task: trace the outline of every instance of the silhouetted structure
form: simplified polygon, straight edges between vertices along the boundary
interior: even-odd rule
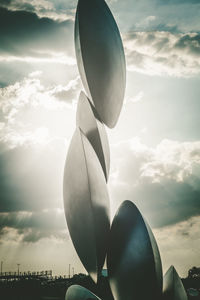
[[[91,291],[96,294],[100,297],[106,300],[113,300],[109,287],[108,280],[104,277],[100,277],[98,289],[97,287],[89,276],[84,274],[75,274],[72,278],[68,278],[59,276],[51,277],[26,277],[14,278],[11,280],[0,280],[0,299],[5,300],[64,300],[65,294],[67,289],[72,285],[80,285]]]
[[[108,179],[110,163],[109,147],[105,129],[103,123],[112,129],[116,124],[121,111],[124,97],[126,81],[126,70],[124,50],[118,27],[110,10],[104,0],[78,0],[75,24],[75,47],[77,62],[81,79],[87,95],[82,91],[80,95],[77,113],[77,127],[71,142],[66,160],[63,185],[65,214],[68,227],[73,244],[82,263],[93,280],[97,285],[96,296],[103,281],[101,274],[105,259],[107,253],[107,260],[108,276],[113,296],[118,300],[131,300],[135,297],[139,300],[158,300],[162,293],[162,267],[158,248],[154,237],[149,225],[145,223],[141,214],[134,204],[128,200],[123,203],[115,217],[110,232],[109,197],[106,183]],[[66,300],[93,298],[98,299],[88,291],[76,285],[66,295]],[[141,289],[145,281],[146,289]]]
[[[52,278],[52,270],[48,271],[32,272],[2,272],[0,275],[0,280],[16,280],[23,279],[40,278],[48,278],[46,279]]]
[[[0,299],[5,300],[64,300],[65,294],[67,289],[72,285],[79,285],[84,287],[89,290],[100,298],[104,300],[113,300],[112,294],[110,290],[108,280],[106,277],[102,276],[100,278],[98,286],[94,283],[90,276],[83,274],[75,274],[72,278],[68,278],[59,276],[51,277],[42,277],[35,278],[31,277],[8,280],[0,280]],[[187,277],[182,279],[183,285],[187,293],[189,299],[194,300],[200,300],[200,279],[195,277],[193,278]],[[145,281],[142,288],[146,288]]]
[[[174,267],[175,266],[171,266],[166,273],[164,277],[163,292],[163,299],[166,300],[187,300],[187,295],[182,282]]]
[[[107,259],[108,273],[112,292],[115,299],[123,300],[142,299],[151,299],[157,300],[161,298],[162,290],[162,268],[160,256],[156,241],[148,224],[144,220],[136,206],[130,201],[124,201],[121,205],[114,218],[111,229],[109,240],[109,245]]]

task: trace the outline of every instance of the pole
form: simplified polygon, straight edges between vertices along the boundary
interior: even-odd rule
[[[19,275],[19,268],[20,264],[17,264],[18,268],[18,277]]]
[[[69,263],[69,279],[70,277],[70,269],[71,265]]]
[[[1,261],[1,274],[2,276],[3,268],[3,261]]]

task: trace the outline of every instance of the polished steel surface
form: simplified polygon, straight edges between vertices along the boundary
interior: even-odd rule
[[[73,285],[68,288],[68,289],[65,296],[65,300],[87,300],[91,299],[100,300],[100,298],[99,298],[94,294],[87,289],[81,286],[77,285]]]
[[[80,94],[77,111],[77,125],[88,139],[95,151],[100,162],[105,175],[106,180],[108,179],[110,166],[110,154],[108,140],[104,125],[98,120],[98,116],[97,116],[88,99],[84,92],[81,92]]]
[[[71,144],[69,148],[65,166],[64,177],[64,201],[65,213],[69,231],[76,250],[84,266],[94,281],[96,282],[104,263],[106,253],[107,241],[110,227],[109,220],[109,198],[104,174],[96,154],[93,148],[88,140],[78,127],[77,128],[72,139]]]
[[[143,300],[150,299],[155,300],[160,299],[162,294],[162,266],[159,251],[150,228],[145,222],[141,214],[135,205],[130,201],[124,201],[116,214],[112,223],[108,249],[107,260],[108,273],[110,284],[115,300],[134,300],[132,299]]]
[[[122,106],[124,97],[126,77],[126,71],[124,51],[119,31],[116,23],[109,8],[104,0],[79,0],[77,8],[75,27],[75,47],[78,66],[82,81],[85,89],[89,97],[93,103],[102,121],[110,128],[114,127],[118,119]]]
[[[163,299],[166,300],[187,300],[188,298],[185,290],[181,280],[174,267],[175,266],[171,266],[168,270],[164,276],[163,285]]]

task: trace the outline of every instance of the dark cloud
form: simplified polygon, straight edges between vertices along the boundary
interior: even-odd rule
[[[124,200],[128,199],[136,203],[144,215],[153,227],[162,227],[181,222],[187,220],[192,217],[200,215],[200,170],[199,166],[200,148],[191,143],[189,146],[179,144],[175,146],[169,143],[161,147],[162,151],[148,148],[141,144],[139,149],[133,145],[131,150],[127,147],[122,148],[119,152],[127,153],[118,162],[119,175],[117,181],[112,183],[112,198],[114,202],[119,204]],[[184,161],[180,163],[181,157],[185,157]],[[193,152],[196,152],[194,160]],[[193,162],[191,168],[191,159]],[[167,154],[165,157],[165,151]]]
[[[7,0],[4,0],[0,1],[0,6],[1,6],[8,9],[12,11],[22,11],[32,12],[36,13],[39,17],[47,17],[51,19],[58,20],[63,20],[70,19],[74,18],[74,13],[75,3],[73,0],[63,1],[48,1],[38,0],[31,3],[30,2],[29,0],[11,0],[5,1]]]
[[[29,55],[37,57],[42,56],[41,51],[46,51],[48,56],[49,51],[62,51],[66,53],[66,51],[71,51],[73,43],[72,42],[73,36],[72,21],[66,21],[60,22],[52,20],[48,18],[40,18],[34,13],[29,12],[25,11],[10,11],[5,8],[0,7],[0,53],[4,54],[21,55]]]
[[[185,182],[181,183],[171,180],[164,179],[159,183],[146,183],[141,184],[139,188],[134,191],[133,201],[135,201],[150,221],[153,227],[161,227],[177,223],[188,219],[191,217],[200,215],[200,190],[195,190],[192,186]]]
[[[46,18],[40,18],[34,13],[23,11],[10,11],[5,8],[0,8],[0,67],[1,71],[0,78],[0,87],[3,87],[21,80],[30,73],[39,70],[43,71],[43,75],[41,78],[42,83],[47,85],[64,84],[78,73],[73,64],[67,63],[66,59],[68,58],[74,57],[73,38],[73,22],[69,20],[61,22]],[[59,54],[61,54],[61,60],[59,55]]]
[[[196,56],[200,56],[200,33],[195,33],[192,35],[186,34],[184,35],[176,42],[175,47],[179,49],[187,51],[187,52],[192,54]]]
[[[4,6],[5,4],[5,6],[9,5],[12,1],[13,0],[0,0],[0,6]]]
[[[0,213],[0,236],[4,236],[8,231],[13,229],[16,230],[16,235],[20,236],[24,242],[30,242],[34,243],[43,238],[48,238],[53,236],[59,238],[67,238],[66,221],[65,222],[64,212],[62,211],[58,212],[55,208],[55,210],[50,210],[39,212],[29,213],[31,212]]]

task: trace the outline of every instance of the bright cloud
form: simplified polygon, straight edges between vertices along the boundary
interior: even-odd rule
[[[165,31],[162,32],[156,31],[150,32],[134,32],[130,33],[125,36],[125,48],[128,60],[128,70],[144,73],[150,75],[164,75],[180,77],[188,77],[198,75],[200,71],[200,35],[197,33],[173,33]]]
[[[73,111],[73,116],[75,111],[74,109],[77,101],[78,95],[77,91],[80,84],[79,76],[76,78],[68,82],[66,86],[61,85],[52,87],[46,87],[42,85],[40,79],[34,78],[36,74],[31,73],[29,78],[25,78],[22,82],[17,82],[13,85],[8,86],[0,89],[0,111],[2,119],[1,126],[0,141],[10,145],[12,148],[25,143],[39,144],[48,142],[53,138],[63,137],[60,130],[66,122],[64,118],[64,113],[67,115]],[[53,129],[52,116],[54,114],[54,127]],[[56,126],[56,121],[58,122]]]

